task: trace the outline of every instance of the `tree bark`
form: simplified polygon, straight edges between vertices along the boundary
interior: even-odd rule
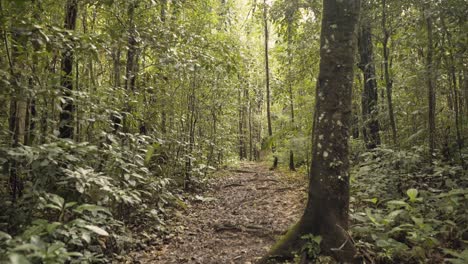
[[[278,256],[283,257],[292,257],[291,251],[300,250],[304,242],[302,236],[308,234],[318,235],[322,236],[321,250],[323,254],[332,256],[340,262],[358,262],[355,256],[356,251],[345,231],[348,227],[349,193],[349,175],[348,142],[350,130],[353,75],[356,29],[359,17],[360,5],[360,0],[323,0],[323,6],[322,27],[321,34],[320,70],[317,84],[313,134],[312,159],[307,206],[301,219],[269,253],[259,263],[267,263]]]
[[[383,64],[385,80],[386,89],[386,93],[389,119],[391,127],[392,133],[392,141],[395,146],[398,144],[397,139],[397,132],[396,123],[394,115],[392,92],[393,88],[393,81],[390,75],[390,66],[389,62],[390,58],[388,44],[390,37],[390,33],[387,28],[387,23],[386,0],[382,0],[382,18],[383,40],[382,45],[383,43],[383,60],[384,58]]]
[[[432,16],[429,12],[429,8],[425,10],[426,19],[426,23],[428,47],[426,61],[427,78],[428,96],[428,108],[429,106],[428,115],[429,136],[428,140],[429,140],[428,144],[430,153],[429,153],[431,160],[434,154],[436,146],[435,139],[436,128],[435,119],[436,100],[435,89],[434,69],[433,60],[434,47],[433,46],[433,27]]]
[[[271,114],[270,82],[269,56],[269,33],[268,26],[267,9],[267,5],[266,0],[264,0],[263,18],[264,22],[264,42],[265,64],[265,73],[266,88],[267,110],[268,135],[271,139],[273,135],[272,129]],[[276,149],[273,141],[272,148],[271,146],[274,159],[272,169],[276,169],[278,165],[278,158],[275,153]]]
[[[358,42],[360,58],[359,68],[362,70],[363,74],[364,83],[362,95],[362,113],[364,126],[363,127],[363,134],[367,149],[373,149],[380,145],[381,142],[379,133],[380,131],[380,127],[378,119],[378,93],[373,54],[371,31],[370,27],[366,22],[366,25],[362,25],[359,34]]]
[[[129,1],[128,6],[127,12],[128,20],[128,30],[127,51],[125,81],[125,88],[127,92],[127,97],[131,93],[135,93],[135,89],[137,70],[138,60],[137,41],[136,30],[134,21],[135,11],[137,5],[137,1]],[[123,116],[123,132],[130,132],[130,123],[128,119],[128,116],[132,110],[127,98],[127,100]]]
[[[296,129],[295,125],[294,106],[294,98],[292,86],[292,58],[293,60],[291,48],[292,38],[292,17],[288,17],[287,39],[287,45],[288,67],[288,78],[287,76],[288,82],[289,101],[290,107],[290,116],[291,128],[293,132],[293,136]],[[291,171],[295,171],[294,154],[294,153],[291,147],[290,149],[289,160],[289,168]]]
[[[74,61],[74,53],[73,48],[67,46],[62,54],[61,71],[61,86],[63,90],[63,101],[61,107],[59,133],[59,138],[64,138],[73,139],[74,129],[73,119],[74,105],[72,98],[73,84],[73,78],[72,74]],[[71,31],[75,30],[77,17],[78,5],[77,0],[67,0],[66,4],[64,28]]]

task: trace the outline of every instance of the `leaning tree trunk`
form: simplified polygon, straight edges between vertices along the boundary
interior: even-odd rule
[[[62,56],[61,71],[62,69],[61,84],[63,91],[64,101],[61,106],[60,120],[59,133],[59,138],[64,138],[73,139],[73,134],[74,130],[73,119],[74,106],[72,98],[73,84],[73,79],[72,75],[74,60],[74,53],[73,48],[67,46],[64,51]],[[77,0],[67,0],[66,6],[64,28],[68,30],[75,30],[76,26],[77,14],[78,5]]]
[[[330,255],[340,262],[357,262],[356,251],[345,230],[348,228],[349,192],[349,171],[348,144],[351,116],[351,107],[356,29],[359,17],[360,5],[360,0],[324,0],[321,34],[320,70],[317,84],[313,134],[312,161],[309,177],[310,179],[307,205],[303,215],[299,221],[260,263],[267,263],[270,259],[278,257],[293,257],[291,252],[300,250],[305,241],[301,237],[307,234],[320,235],[322,239],[321,248],[323,254]]]
[[[362,25],[359,34],[359,49],[360,59],[359,68],[362,70],[364,79],[364,85],[362,95],[362,113],[364,125],[363,134],[367,149],[373,149],[380,145],[381,142],[379,133],[380,129],[378,118],[378,96],[377,85],[374,62],[373,59],[372,36],[370,25]]]

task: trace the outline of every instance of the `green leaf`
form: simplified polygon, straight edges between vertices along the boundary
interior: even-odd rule
[[[0,240],[9,240],[13,238],[7,233],[0,231]]]
[[[74,206],[78,203],[76,202],[69,202],[65,204],[65,208],[69,208]]]
[[[388,201],[387,204],[392,205],[396,205],[394,206],[401,207],[410,208],[410,205],[407,203],[403,201],[399,200],[390,200],[392,201]]]
[[[97,226],[91,225],[85,225],[84,227],[91,231],[92,231],[97,234],[103,236],[109,236],[109,233],[103,229]]]
[[[54,232],[60,225],[61,227],[61,223],[59,222],[53,222],[55,223],[51,223],[47,225],[47,229],[46,227],[48,233],[50,234]]]
[[[376,218],[372,213],[370,208],[366,208],[365,210],[366,214],[371,221],[377,226],[381,226],[382,224],[379,223]]]
[[[375,197],[371,199],[363,199],[363,201],[370,202],[373,204],[377,204],[378,200],[378,198],[375,198]]]
[[[407,192],[406,192],[409,198],[410,202],[414,202],[417,201],[418,191],[417,189],[411,188],[412,189],[408,189]]]
[[[91,241],[91,237],[89,232],[83,232],[82,236],[80,237],[89,244]]]
[[[110,211],[107,208],[100,206],[92,204],[83,204],[74,209],[74,211],[78,213],[83,213],[84,211],[88,211],[92,213],[98,212],[102,212],[106,214],[111,215]]]
[[[145,159],[144,164],[145,162],[145,166],[148,166],[151,159],[156,149],[158,149],[161,145],[158,143],[154,143],[156,144],[151,145],[148,149],[146,153]]]
[[[64,206],[65,201],[64,198],[61,197],[55,194],[48,194],[50,201],[53,202],[53,203],[61,208],[65,207]]]
[[[30,264],[29,260],[24,256],[19,254],[13,253],[15,254],[11,254],[9,257],[11,264]]]

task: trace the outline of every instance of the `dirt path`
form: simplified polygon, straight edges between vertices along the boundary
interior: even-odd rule
[[[147,251],[138,253],[136,257],[137,263],[198,263],[202,264],[247,263],[253,263],[266,253],[277,237],[296,221],[303,207],[305,186],[301,186],[300,181],[288,179],[279,173],[270,171],[264,166],[254,163],[243,163],[239,169],[231,169],[218,173],[219,177],[214,178],[210,190],[200,195],[198,201],[191,202],[186,210],[179,215],[173,226],[179,230],[179,234],[174,236],[163,245]]]

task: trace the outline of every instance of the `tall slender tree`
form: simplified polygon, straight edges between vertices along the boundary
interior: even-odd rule
[[[392,132],[392,140],[394,145],[397,145],[397,131],[395,118],[394,114],[393,99],[393,80],[390,74],[390,62],[389,64],[390,56],[390,51],[389,47],[388,47],[391,35],[391,32],[388,27],[387,16],[387,4],[386,0],[382,0],[382,24],[383,38],[382,42],[383,48],[383,61],[384,75],[386,91],[386,95],[388,111],[389,119]]]
[[[74,129],[74,121],[73,119],[74,105],[72,97],[73,85],[73,75],[74,55],[74,51],[72,47],[67,45],[62,55],[61,70],[61,86],[63,90],[63,94],[64,98],[61,107],[59,133],[59,138],[64,138],[73,139]],[[78,7],[78,0],[67,0],[65,8],[65,16],[64,27],[66,30],[75,31],[76,26]]]
[[[433,58],[434,54],[433,33],[433,21],[431,12],[430,7],[425,7],[425,15],[427,34],[427,45],[426,66],[426,70],[428,93],[428,121],[429,141],[428,143],[431,159],[434,154],[436,146],[435,139],[435,132],[436,128],[435,119],[435,113],[436,103],[434,71]]]
[[[266,92],[267,114],[268,131],[268,135],[271,139],[273,136],[271,116],[271,108],[270,79],[269,56],[269,41],[268,18],[268,8],[266,0],[264,0],[263,7],[263,11],[264,33],[264,44],[265,66],[265,72]],[[272,151],[274,159],[272,169],[276,169],[278,165],[278,158],[276,155],[276,148],[273,141],[272,146]]]
[[[380,134],[379,136],[380,127],[378,119],[378,94],[373,52],[372,35],[371,28],[368,21],[363,20],[361,24],[358,41],[360,58],[359,67],[363,71],[364,82],[362,96],[362,113],[364,125],[363,132],[364,139],[368,149],[372,149],[380,145]]]

